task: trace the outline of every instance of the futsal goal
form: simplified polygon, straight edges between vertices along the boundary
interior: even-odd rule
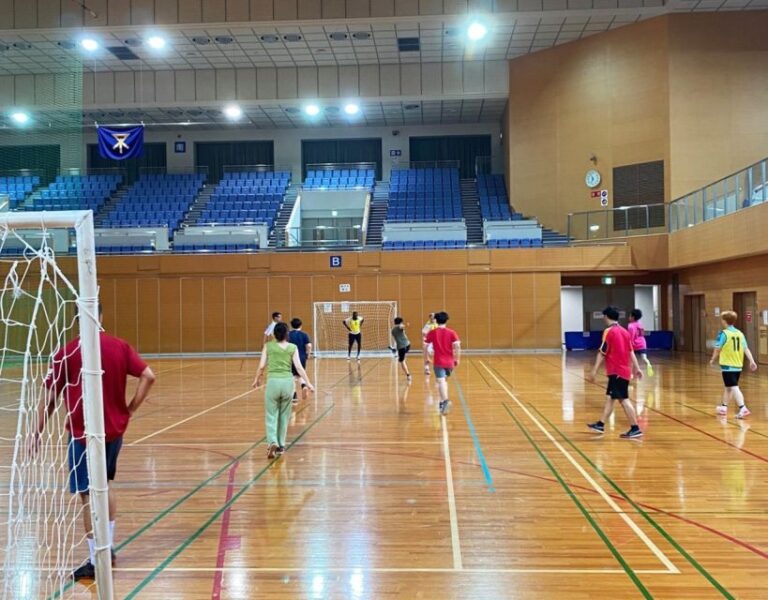
[[[390,354],[394,343],[391,334],[394,319],[397,315],[397,301],[364,301],[362,302],[314,302],[314,342],[316,355],[322,357],[347,356],[349,331],[344,327],[344,321],[352,316],[355,310],[364,321],[361,327],[362,356],[381,356]],[[356,346],[352,353],[356,354]]]
[[[95,545],[96,588],[100,600],[113,599],[102,393],[97,286],[93,218],[91,211],[34,212],[0,214],[0,444],[0,512],[6,516],[0,530],[3,576],[3,598],[69,598],[83,592],[72,585],[72,572],[90,556],[83,521],[83,503],[78,495],[69,493],[70,468],[68,462],[69,434],[65,427],[69,417],[64,397],[51,390],[53,367],[53,357],[78,337],[82,368],[75,382],[56,376],[60,387],[82,386],[82,403],[85,420],[85,439],[72,443],[86,443],[90,506]],[[74,231],[77,251],[68,257],[57,256],[53,241]]]

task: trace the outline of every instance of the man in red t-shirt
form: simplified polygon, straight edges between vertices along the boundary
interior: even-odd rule
[[[433,364],[441,400],[439,404],[440,413],[446,414],[449,403],[447,378],[451,375],[453,369],[459,366],[460,360],[460,341],[456,332],[446,326],[450,316],[445,312],[435,313],[435,320],[438,327],[426,333],[425,342],[432,345],[434,351],[433,358]]]
[[[109,544],[113,546],[115,525],[116,499],[111,483],[114,479],[123,436],[128,426],[130,418],[144,401],[155,380],[155,375],[128,342],[101,332],[100,337],[104,423],[105,429],[107,479],[109,483]],[[57,398],[63,393],[67,411],[66,428],[70,435],[68,454],[70,474],[70,492],[79,494],[84,507],[83,518],[89,546],[90,559],[73,572],[73,579],[95,578],[95,552],[90,510],[88,502],[89,484],[82,393],[82,360],[79,337],[70,342],[53,357],[50,371],[46,379],[46,402],[41,408],[38,423],[39,435],[45,430],[47,418],[55,411]],[[139,378],[139,383],[131,402],[126,404],[127,375]],[[101,318],[101,305],[98,314]]]
[[[642,374],[633,347],[630,333],[618,323],[619,315],[618,309],[614,307],[608,307],[603,312],[604,319],[607,327],[603,335],[602,344],[589,379],[592,383],[596,378],[599,367],[605,360],[606,370],[609,380],[603,414],[600,421],[588,424],[589,429],[604,434],[605,423],[613,412],[614,400],[619,400],[630,424],[630,429],[619,436],[625,439],[640,438],[643,434],[638,425],[635,410],[629,398],[629,385],[633,370],[637,379],[642,379]]]

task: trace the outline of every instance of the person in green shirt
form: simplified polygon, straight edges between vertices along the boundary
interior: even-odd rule
[[[262,387],[264,371],[267,370],[268,377],[265,395],[265,414],[266,436],[268,447],[268,459],[272,459],[283,454],[285,450],[287,431],[291,413],[292,400],[294,391],[293,367],[306,384],[308,391],[315,391],[301,362],[297,346],[288,342],[288,326],[284,323],[280,322],[275,325],[273,333],[275,339],[266,343],[262,350],[260,363],[252,387],[257,388]]]
[[[410,350],[410,342],[405,331],[405,325],[403,320],[400,316],[394,319],[394,326],[391,332],[391,334],[395,342],[398,357],[398,361],[407,378],[408,382],[411,382],[411,376],[406,361],[406,356]]]

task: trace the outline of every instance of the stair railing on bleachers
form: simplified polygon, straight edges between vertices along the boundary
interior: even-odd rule
[[[492,161],[491,156],[477,156],[475,159],[475,175],[476,179],[479,175],[486,175],[492,173]]]

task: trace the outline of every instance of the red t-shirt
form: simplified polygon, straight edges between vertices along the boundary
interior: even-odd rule
[[[122,437],[127,428],[130,417],[126,401],[127,376],[139,377],[147,366],[136,351],[125,341],[102,332],[100,336],[103,399],[106,441],[112,441]],[[63,393],[69,415],[65,426],[73,437],[79,439],[84,439],[84,419],[82,399],[82,381],[81,377],[82,361],[79,338],[75,338],[54,356],[52,370],[48,377],[48,386],[55,385],[57,394]]]
[[[628,331],[618,324],[613,324],[604,331],[602,345],[600,349],[601,353],[605,356],[605,363],[606,373],[608,376],[615,375],[627,380],[631,380],[631,359],[632,345],[631,336]]]
[[[438,327],[427,334],[425,339],[428,344],[433,344],[434,354],[434,366],[444,368],[454,368],[453,344],[459,341],[459,337],[454,330],[443,327]]]

